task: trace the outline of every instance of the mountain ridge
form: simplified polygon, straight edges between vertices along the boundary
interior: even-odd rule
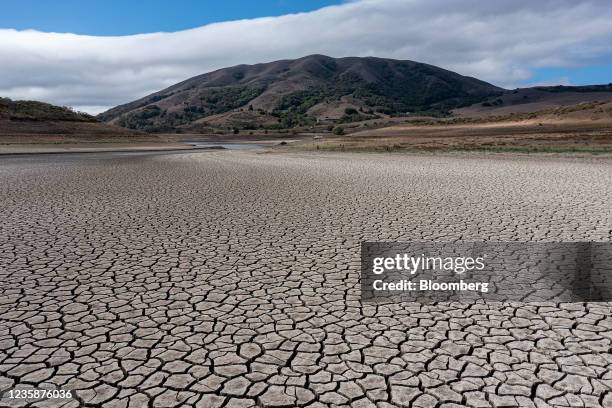
[[[243,64],[214,71],[193,77],[132,102],[115,107],[97,116],[100,120],[129,128],[151,131],[167,131],[211,126],[224,127],[228,119],[242,111],[244,125],[268,128],[286,128],[328,121],[355,121],[385,115],[425,112],[436,114],[448,113],[452,109],[470,105],[503,93],[503,89],[472,77],[464,76],[435,66],[407,60],[397,60],[373,57],[352,57],[334,58],[316,54],[292,60],[288,59],[251,65]]]

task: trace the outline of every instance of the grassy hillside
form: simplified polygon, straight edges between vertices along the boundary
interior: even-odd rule
[[[34,121],[61,121],[84,122],[97,122],[96,118],[86,113],[78,112],[66,107],[61,107],[37,101],[14,101],[8,98],[0,98],[0,120],[10,120],[17,121],[21,120]]]
[[[464,108],[454,109],[453,114],[458,117],[477,118],[489,118],[495,116],[505,116],[515,114],[528,115],[537,112],[575,106],[581,104],[612,101],[612,85],[591,85],[589,86],[564,86],[544,87],[522,88],[506,91],[501,95],[488,98],[483,101]]]
[[[66,107],[61,107],[37,101],[16,101],[6,98],[0,98],[0,143],[64,143],[70,141],[100,141],[117,140],[122,137],[132,139],[137,136],[144,137],[144,133],[103,123],[94,117],[86,113],[78,112]]]

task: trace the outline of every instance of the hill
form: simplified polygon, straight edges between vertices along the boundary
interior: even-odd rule
[[[8,98],[0,98],[0,120],[27,121],[60,121],[83,122],[97,122],[96,118],[86,113],[78,112],[66,107],[61,107],[37,101],[14,101]]]
[[[612,101],[612,84],[606,85],[572,86],[560,86],[521,88],[506,91],[501,95],[488,98],[481,102],[470,106],[456,109],[452,112],[457,116],[464,117],[480,117],[501,116],[511,114],[522,114],[536,112],[587,103]]]
[[[363,151],[454,151],[459,150],[497,152],[606,154],[612,153],[612,100],[606,100],[606,86],[599,86],[595,91],[582,88],[562,91],[567,93],[565,100],[551,99],[544,95],[526,111],[521,111],[527,104],[511,104],[507,98],[504,106],[486,106],[482,107],[499,113],[495,115],[469,116],[457,116],[442,118],[404,118],[400,121],[386,123],[380,127],[374,128],[363,123],[346,125],[348,135],[335,137],[327,136],[316,144],[316,150]],[[578,93],[584,93],[583,98],[600,98],[590,102],[585,101],[569,105],[572,100],[579,97]],[[316,143],[302,143],[302,148],[313,149]],[[549,89],[539,89],[538,92],[549,92]],[[533,110],[535,106],[545,107],[540,110]],[[554,103],[564,103],[560,107]],[[477,108],[471,107],[464,110]]]
[[[248,129],[261,128],[288,128],[324,122],[351,122],[408,113],[446,114],[452,109],[470,105],[501,94],[503,90],[488,83],[433,66],[416,62],[368,57],[333,58],[320,55],[313,55],[294,60],[285,60],[253,65],[243,65],[222,69],[192,78],[140,99],[111,109],[97,116],[100,120],[132,129],[151,131],[204,131],[211,128],[236,127]]]
[[[86,113],[78,112],[66,107],[62,107],[36,101],[14,101],[8,98],[0,98],[0,137],[3,142],[27,142],[41,139],[60,141],[69,138],[89,139],[93,140],[103,138],[114,138],[124,136],[130,137],[143,134],[139,132],[103,123],[94,117]]]

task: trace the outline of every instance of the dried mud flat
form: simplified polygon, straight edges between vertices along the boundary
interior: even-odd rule
[[[610,304],[417,304],[365,305],[359,299],[359,241],[364,240],[611,240],[612,167],[609,160],[501,157],[350,154],[258,154],[246,151],[211,151],[194,153],[51,155],[0,158],[2,224],[0,228],[0,390],[46,384],[75,392],[76,399],[41,401],[33,406],[234,407],[264,406],[443,407],[612,406],[612,321]],[[25,405],[24,401],[4,399],[0,405]]]

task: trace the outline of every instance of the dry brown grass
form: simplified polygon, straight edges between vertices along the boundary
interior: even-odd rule
[[[0,120],[0,144],[45,144],[78,143],[84,142],[89,143],[122,142],[157,140],[157,136],[151,135],[97,122],[55,121]]]
[[[322,140],[302,142],[298,147],[302,149],[310,149],[340,151],[386,151],[390,152],[409,151],[464,151],[469,150],[511,152],[571,152],[612,153],[612,121],[548,121],[530,121],[500,122],[427,126],[401,125],[372,130],[363,131],[340,137],[327,136]]]

